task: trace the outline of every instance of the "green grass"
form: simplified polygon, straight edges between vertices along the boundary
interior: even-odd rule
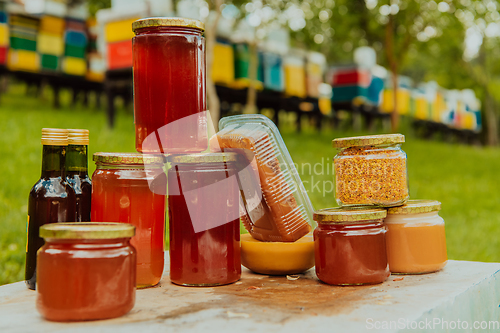
[[[134,128],[132,111],[119,108],[114,129],[107,128],[105,111],[79,107],[69,108],[69,94],[63,95],[63,109],[53,110],[48,91],[44,98],[26,97],[24,85],[12,85],[8,93],[0,96],[0,155],[2,159],[0,169],[0,285],[22,280],[24,275],[25,237],[28,193],[40,176],[41,158],[40,136],[42,127],[85,128],[90,130],[89,156],[98,151],[134,151]],[[449,258],[453,259],[483,261],[500,261],[500,239],[497,235],[500,223],[500,197],[497,192],[499,187],[500,149],[473,147],[421,140],[414,138],[409,130],[402,130],[408,136],[403,147],[407,154],[411,198],[434,199],[443,202],[441,216],[445,218]],[[295,133],[291,124],[285,120],[282,133],[291,155],[298,167],[315,209],[335,206],[331,161],[335,153],[330,141],[336,137],[349,136],[355,133],[326,129],[319,133],[308,127],[300,134]],[[95,164],[89,160],[89,174],[95,170]]]

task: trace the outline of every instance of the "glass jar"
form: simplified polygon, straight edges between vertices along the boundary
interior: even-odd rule
[[[207,147],[206,88],[205,77],[206,73],[205,54],[204,24],[196,20],[181,18],[148,18],[137,20],[132,24],[132,28],[136,35],[133,39],[133,70],[134,92],[134,109],[136,136],[136,150],[140,152],[161,153],[192,153],[205,151]]]
[[[38,251],[37,282],[37,296],[36,305],[38,310],[46,319],[54,321],[78,321],[104,319],[118,317],[127,313],[133,308],[135,302],[136,254],[134,247],[130,243],[130,239],[134,234],[134,227],[128,224],[106,223],[76,222],[78,223],[59,223],[43,225],[40,229],[40,236],[45,239],[45,245]]]
[[[132,241],[132,245],[137,249],[137,287],[142,288],[156,285],[161,280],[164,264],[165,192],[165,174],[163,170],[164,157],[160,155],[146,155],[134,153],[95,153],[93,159],[96,163],[96,169],[93,174],[92,181],[91,221],[117,222],[130,223],[136,227],[136,235]]]
[[[241,275],[239,201],[239,187],[236,179],[237,169],[237,155],[233,153],[211,153],[207,154],[173,155],[169,157],[171,165],[168,171],[168,201],[170,248],[170,278],[173,283],[188,286],[211,286],[228,284],[239,280]]]
[[[401,274],[414,274],[434,272],[443,268],[447,262],[447,253],[444,221],[438,214],[441,207],[441,203],[437,201],[427,200],[410,200],[403,206],[388,209],[387,217],[384,221],[387,229],[387,251],[389,266],[392,273]]]
[[[335,156],[334,161],[336,188],[336,201],[341,206],[359,206],[374,205],[384,207],[398,206],[404,204],[409,198],[407,170],[407,155],[400,147],[406,138],[401,134],[389,134],[385,135],[379,135],[343,138],[333,140],[333,146],[341,151]]]
[[[318,278],[325,283],[335,285],[351,285],[374,284],[384,282],[390,274],[387,260],[385,235],[386,230],[382,222],[386,214],[386,210],[378,209],[360,210],[340,208],[332,208],[316,211],[313,217],[319,226],[314,230],[315,253],[315,268]]]

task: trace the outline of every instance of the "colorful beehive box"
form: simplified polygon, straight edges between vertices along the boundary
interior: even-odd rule
[[[67,56],[63,58],[62,65],[62,69],[65,74],[77,76],[85,76],[87,72],[87,64],[85,60],[85,59],[80,58],[72,57]]]
[[[242,89],[250,86],[250,61],[251,57],[249,45],[245,43],[237,43],[233,44],[234,56],[234,67],[235,79],[231,86],[235,89]],[[253,83],[258,90],[263,88],[262,68],[261,67],[262,65],[259,61],[258,53],[256,54],[257,66],[257,81]]]
[[[325,72],[326,66],[326,60],[325,56],[321,53],[315,52],[310,52],[307,54],[306,71],[306,80],[307,96],[314,98],[319,98],[320,94],[319,87],[324,81]]]
[[[110,22],[105,25],[105,41],[108,43],[114,43],[123,41],[130,40],[134,37],[134,33],[131,28],[133,22],[141,17],[135,17],[137,18],[132,18],[124,20]]]
[[[301,98],[307,97],[306,77],[305,62],[305,57],[300,51],[296,51],[290,53],[284,57],[284,66],[285,88],[285,94],[288,96],[293,96]]]
[[[110,70],[114,70],[119,69],[128,68],[132,67],[132,63],[133,59],[132,54],[132,39],[129,40],[107,44],[107,68]]]
[[[273,91],[282,92],[284,91],[284,78],[283,61],[282,57],[278,54],[273,53],[265,51],[259,53],[260,62],[262,63],[262,76],[265,89],[268,89]]]
[[[8,69],[12,71],[19,71],[38,72],[40,69],[40,57],[38,53],[33,51],[21,50],[10,48],[8,52],[8,56],[7,65]]]
[[[235,79],[234,66],[234,52],[232,47],[230,44],[222,42],[217,42],[214,47],[213,59],[212,68],[212,79],[214,83],[221,85],[229,86],[233,83]]]

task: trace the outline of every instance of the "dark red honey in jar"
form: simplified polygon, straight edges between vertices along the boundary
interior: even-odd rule
[[[40,236],[45,239],[45,245],[38,251],[37,264],[37,296],[36,305],[38,310],[44,318],[54,321],[80,321],[112,318],[124,315],[132,309],[135,303],[136,281],[136,253],[134,248],[130,243],[130,238],[135,234],[135,227],[129,224],[79,222],[77,223],[62,223],[46,224],[40,228]]]
[[[135,114],[136,148],[137,152],[162,153],[195,153],[204,151],[207,147],[206,87],[205,78],[206,73],[205,54],[204,24],[196,20],[181,18],[164,18],[147,18],[138,20],[133,23],[132,28],[136,35],[133,39],[134,116]]]
[[[210,153],[169,156],[171,165],[168,171],[168,199],[170,250],[170,278],[173,283],[188,286],[209,286],[229,284],[240,279],[241,274],[239,212],[239,188],[236,178],[237,170],[236,165],[237,155],[233,153]]]
[[[353,209],[331,208],[316,211],[313,216],[318,225],[314,232],[315,252],[315,268],[318,278],[325,283],[335,285],[351,285],[374,284],[384,282],[390,274],[386,252],[386,242],[385,238],[386,230],[382,222],[386,215],[386,211],[381,209],[359,210]]]
[[[164,264],[165,189],[165,174],[162,168],[164,159],[161,155],[131,153],[95,153],[93,158],[96,163],[96,169],[93,175],[91,213],[91,221],[117,222],[130,223],[136,227],[136,235],[132,240],[132,245],[137,249],[137,287],[142,288],[156,285],[161,280]]]

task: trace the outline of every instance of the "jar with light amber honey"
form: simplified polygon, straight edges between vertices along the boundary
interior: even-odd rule
[[[160,155],[131,153],[95,153],[93,158],[96,163],[96,169],[93,175],[91,210],[91,221],[97,221],[130,223],[136,227],[138,233],[131,242],[137,251],[137,288],[152,287],[160,282],[164,266],[164,245],[166,176],[163,170],[164,156]]]
[[[400,206],[406,202],[409,198],[407,170],[407,157],[405,152],[400,148],[405,139],[404,135],[400,134],[378,135],[342,138],[333,140],[333,146],[341,151],[334,157],[336,200],[340,206],[364,206],[368,205],[384,207]]]
[[[386,230],[383,224],[383,220],[386,215],[386,211],[382,209],[373,209],[363,210],[343,208],[330,208],[316,211],[313,216],[318,225],[314,232],[315,254],[315,268],[318,278],[325,283],[335,285],[357,285],[382,283],[390,275],[386,252]]]
[[[45,239],[45,245],[38,251],[37,264],[37,308],[44,318],[54,321],[78,321],[104,319],[117,317],[125,314],[133,308],[135,302],[136,258],[136,252],[129,239],[135,235],[135,227],[129,224],[108,223],[76,222],[78,223],[60,223],[46,224],[40,228],[40,236]]]
[[[441,207],[441,203],[437,201],[427,200],[410,200],[405,205],[388,209],[387,214],[387,218],[383,221],[387,229],[387,251],[389,266],[392,273],[399,274],[417,274],[433,272],[440,270],[447,264],[447,255],[444,220],[438,214]]]

